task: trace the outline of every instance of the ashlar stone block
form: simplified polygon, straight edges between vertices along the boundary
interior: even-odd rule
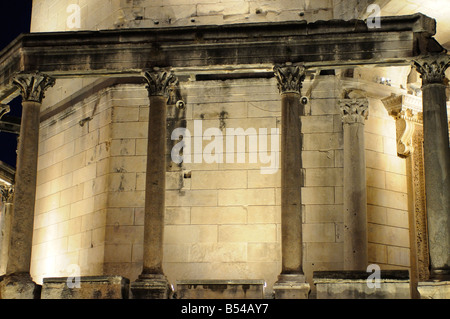
[[[264,287],[265,283],[264,280],[183,280],[181,281],[177,281],[177,298],[182,299],[262,299],[264,296]]]
[[[54,278],[44,278],[41,298],[44,299],[128,299],[129,293],[129,279],[119,276],[88,276],[75,278],[68,277]],[[75,287],[78,281],[79,287]]]

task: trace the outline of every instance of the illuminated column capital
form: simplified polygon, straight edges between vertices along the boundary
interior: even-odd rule
[[[10,112],[10,106],[5,104],[0,104],[0,119],[6,114]]]
[[[342,99],[337,101],[341,111],[342,118],[343,124],[350,124],[359,123],[364,124],[364,121],[367,119],[369,111],[369,104],[367,99]]]
[[[11,203],[13,202],[14,192],[14,187],[12,186],[0,185],[0,191],[1,201],[5,203]]]
[[[424,85],[431,84],[443,84],[445,77],[445,73],[447,69],[450,65],[450,56],[445,54],[438,54],[436,55],[431,55],[419,58],[413,61],[413,65],[420,74]]]
[[[278,65],[274,67],[274,73],[277,80],[278,87],[280,94],[290,93],[294,93],[301,94],[302,84],[305,78],[305,74],[306,70],[305,66],[301,65],[295,65],[297,66],[290,65],[286,65],[280,66]]]
[[[24,73],[16,75],[13,79],[13,83],[20,89],[23,100],[29,102],[33,102],[42,103],[44,96],[45,92],[48,88],[53,87],[55,83],[55,79],[43,74],[37,72],[35,73]]]
[[[171,87],[176,84],[177,80],[176,76],[174,75],[172,71],[165,70],[157,68],[152,69],[154,70],[145,71],[143,75],[147,83],[146,87],[148,91],[149,96],[161,96],[168,97],[170,92]]]

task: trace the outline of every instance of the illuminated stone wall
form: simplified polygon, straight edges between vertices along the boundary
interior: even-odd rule
[[[54,110],[65,98],[69,106],[41,123],[39,165],[32,262],[32,276],[39,283],[45,277],[67,276],[71,274],[70,265],[80,265],[82,275],[116,274],[135,280],[142,270],[142,254],[148,108],[148,96],[143,84],[122,84],[86,94],[86,89],[95,84],[98,79],[60,80],[47,92],[42,111]],[[266,163],[195,163],[169,167],[167,172],[166,213],[164,247],[164,270],[170,281],[189,279],[263,279],[267,281],[269,293],[281,270],[280,173],[264,175],[259,170]],[[341,116],[337,101],[342,91],[341,77],[331,75],[317,76],[305,80],[303,94],[310,98],[302,120],[303,159],[305,186],[302,190],[303,211],[304,269],[310,284],[314,270],[343,270],[343,137]],[[330,1],[220,1],[211,0],[193,1],[34,1],[32,31],[68,31],[66,7],[74,2],[81,7],[81,29],[102,29],[277,21],[305,19],[309,21],[333,18]],[[405,268],[409,267],[409,234],[405,160],[396,155],[395,122],[387,113],[379,99],[370,98],[369,117],[365,124],[368,204],[369,262],[379,264],[382,269]],[[280,99],[275,78],[217,81],[181,81],[181,94],[187,106],[181,119],[173,106],[169,107],[169,124],[183,119],[192,133],[194,120],[202,120],[204,128],[280,128]],[[400,87],[405,77],[395,70],[366,70],[356,70],[348,81],[362,81],[382,91],[385,87],[373,77],[390,77],[396,87]],[[87,95],[80,101],[70,103],[80,95]]]
[[[88,0],[38,0],[33,2],[32,32],[82,30],[96,30],[122,28],[185,26],[212,24],[218,24],[300,20],[314,21],[332,19],[333,14],[331,0],[230,0],[201,0],[197,1],[187,0]],[[75,27],[67,24],[68,17],[71,22],[78,11],[80,15],[80,24]],[[68,7],[73,4],[77,5],[79,9],[75,7]]]

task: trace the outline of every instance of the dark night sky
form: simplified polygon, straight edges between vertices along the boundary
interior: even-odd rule
[[[30,29],[31,15],[31,6],[32,0],[17,0],[13,1],[0,1],[0,51],[4,48],[18,36],[22,33],[29,33]],[[16,156],[17,140],[15,135],[7,133],[0,132],[0,160],[14,167],[16,166]],[[21,113],[21,109],[20,96],[10,103],[11,112],[8,115],[20,117]]]

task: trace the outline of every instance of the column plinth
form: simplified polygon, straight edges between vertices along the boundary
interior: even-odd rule
[[[343,191],[344,195],[344,270],[366,270],[368,261],[367,242],[367,216],[366,169],[364,139],[364,122],[368,114],[368,103],[367,99],[343,99],[338,102],[342,113],[344,141],[344,187]]]
[[[150,105],[149,110],[147,161],[145,200],[144,233],[143,271],[138,280],[131,284],[131,290],[134,299],[165,299],[169,298],[171,291],[171,287],[162,269],[165,204],[166,152],[166,125],[167,103],[170,87],[177,81],[174,75],[170,72],[162,70],[149,71],[144,73],[144,78],[146,79]]]
[[[14,79],[14,84],[19,87],[22,97],[22,112],[21,127],[19,139],[16,174],[15,181],[15,192],[13,206],[13,212],[11,221],[10,242],[6,272],[8,279],[3,280],[0,284],[2,298],[35,298],[34,289],[30,288],[34,284],[31,280],[30,271],[35,202],[37,169],[40,118],[40,108],[46,89],[54,85],[55,80],[43,74],[35,73],[33,74],[19,74]],[[16,289],[7,289],[6,285],[13,286],[11,281],[16,283]]]
[[[275,298],[282,299],[307,299],[310,288],[306,281],[303,273],[302,222],[301,188],[303,184],[301,150],[301,129],[300,116],[304,114],[304,107],[300,102],[302,83],[305,77],[305,66],[276,66],[274,70],[281,96],[281,110],[282,114],[281,125],[281,157],[280,161],[281,169],[281,221],[282,271],[273,288],[275,292]]]

